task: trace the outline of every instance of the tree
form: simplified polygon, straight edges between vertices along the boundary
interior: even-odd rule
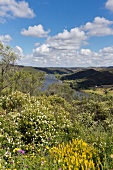
[[[42,83],[44,79],[44,72],[35,70],[36,69],[30,68],[29,69],[26,67],[22,67],[24,68],[18,68],[20,69],[16,71],[14,75],[14,78],[13,89],[16,90],[20,91],[24,93],[29,93],[31,95],[38,95],[40,92],[40,88],[41,90]]]
[[[50,85],[45,93],[47,96],[52,95],[57,95],[63,97],[66,101],[71,102],[73,99],[75,91],[68,85],[70,84],[64,83],[59,84],[61,83],[55,83],[51,85]]]
[[[13,51],[11,47],[7,46],[4,46],[0,41],[0,93],[3,92],[1,91],[7,87],[10,87],[11,84],[13,79],[14,69],[14,65],[18,57],[16,53]]]
[[[25,93],[29,93],[31,95],[36,95],[38,94],[44,78],[44,72],[40,71],[38,71],[32,68],[26,67],[23,66],[22,68],[16,65],[16,61],[19,57],[19,55],[14,52],[11,47],[7,46],[4,46],[1,42],[0,44],[0,94],[5,89],[7,89],[9,91],[16,91],[14,90],[20,91]]]

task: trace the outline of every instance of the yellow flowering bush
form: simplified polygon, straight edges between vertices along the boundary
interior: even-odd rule
[[[97,150],[92,146],[90,146],[85,142],[81,139],[71,139],[73,140],[65,145],[64,143],[58,145],[58,147],[54,147],[50,149],[50,153],[51,157],[55,160],[53,161],[56,162],[62,170],[100,170],[102,167],[102,163],[99,156],[98,150]]]

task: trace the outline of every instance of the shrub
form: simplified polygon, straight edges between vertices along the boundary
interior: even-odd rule
[[[102,159],[99,157],[101,156],[98,150],[96,150],[93,146],[89,146],[87,143],[80,139],[73,139],[73,140],[65,145],[64,143],[58,145],[58,147],[54,147],[50,149],[51,158],[58,164],[59,168],[61,168],[63,170],[80,170],[85,169],[98,170],[102,169],[104,162],[104,154]]]

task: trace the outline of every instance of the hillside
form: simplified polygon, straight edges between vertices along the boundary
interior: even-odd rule
[[[61,80],[71,80],[75,81],[79,80],[78,85],[88,87],[98,85],[96,86],[105,85],[112,85],[113,83],[113,69],[105,68],[99,70],[93,69],[86,69],[75,73],[62,76]]]
[[[61,68],[57,67],[59,68],[55,67],[33,67],[37,70],[40,70],[46,72],[48,74],[52,74],[56,73],[62,75],[62,74],[66,74],[73,73],[73,71],[69,68]]]
[[[80,79],[89,78],[87,77],[92,76],[98,73],[99,72],[93,69],[84,69],[86,70],[76,72],[76,73],[71,74],[63,76],[62,76],[61,80],[73,80]]]

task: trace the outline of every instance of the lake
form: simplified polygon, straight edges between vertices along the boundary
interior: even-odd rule
[[[42,92],[46,91],[48,89],[49,85],[51,85],[55,83],[62,83],[62,81],[57,79],[54,74],[49,74],[45,75],[45,82],[44,80],[43,87],[41,89]],[[79,91],[75,91],[74,98],[78,97],[80,100],[84,97],[86,97],[87,99],[88,95],[89,94]]]
[[[45,80],[43,84],[43,86],[41,90],[43,92],[47,90],[49,86],[50,85],[56,83],[62,83],[62,81],[57,79],[56,78],[54,74],[49,74],[45,75]]]

